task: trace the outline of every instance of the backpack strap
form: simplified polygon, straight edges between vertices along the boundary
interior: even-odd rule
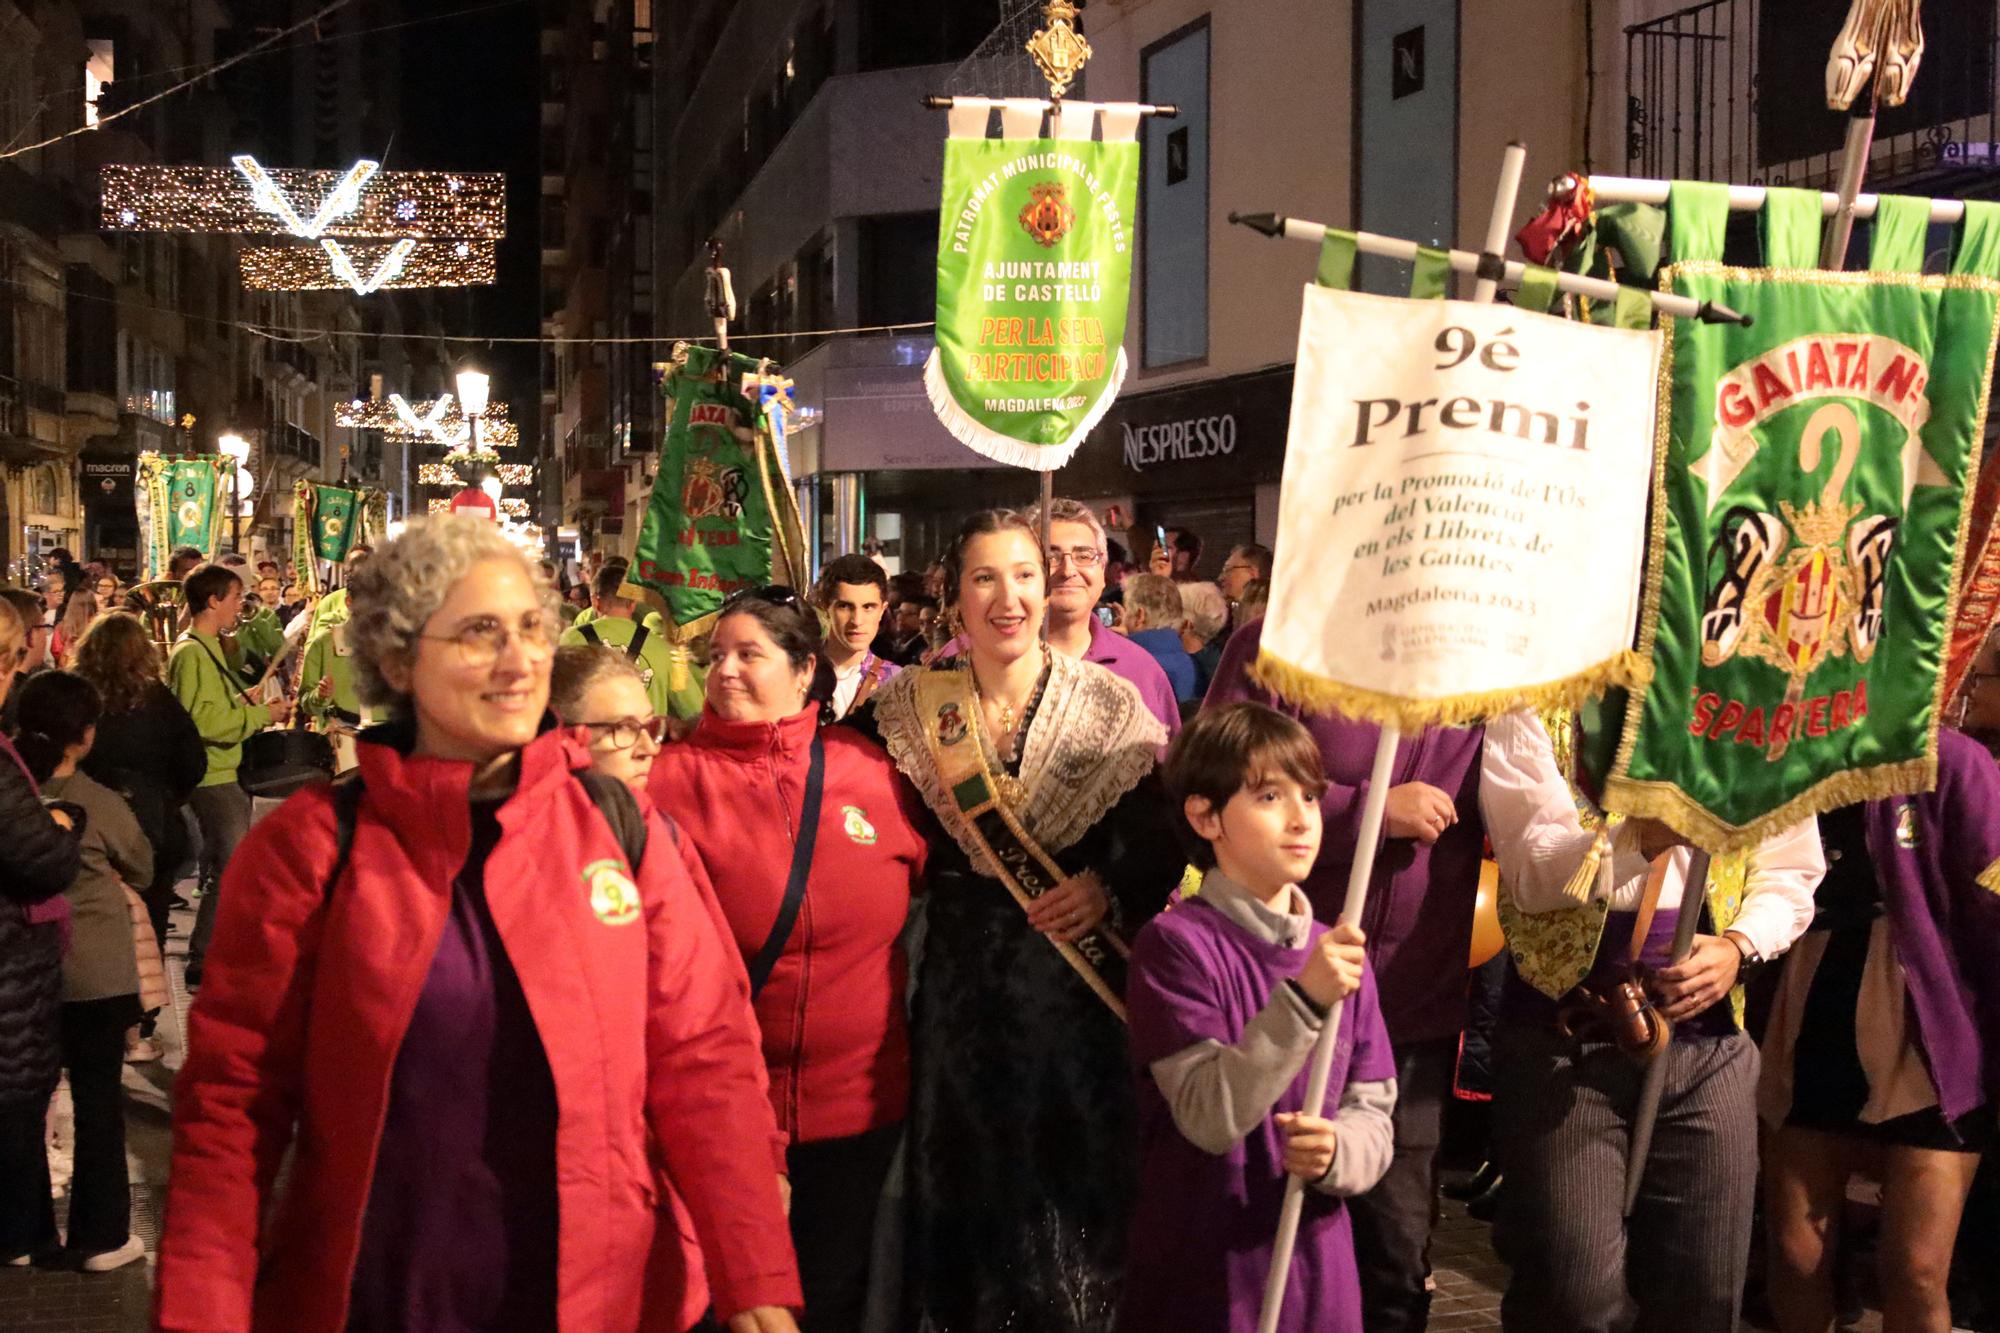
[[[579,770],[575,773],[610,827],[624,854],[628,865],[636,874],[644,858],[648,837],[647,822],[631,792],[623,783],[588,770]]]
[[[576,628],[578,633],[592,646],[602,646],[602,640],[595,627],[595,622],[588,622]]]
[[[358,768],[333,779],[330,785],[336,824],[336,855],[332,868],[323,884],[323,901],[330,902],[333,893],[348,864],[357,827],[359,807],[364,791],[364,785]]]
[[[639,660],[650,633],[649,629],[645,624],[636,622],[636,630],[625,651],[627,658],[634,661]]]
[[[785,894],[770,933],[747,967],[753,1001],[769,979],[795,926],[801,908],[813,857],[823,790],[824,750],[822,737],[816,733],[811,746],[807,779],[802,803],[800,820]]]

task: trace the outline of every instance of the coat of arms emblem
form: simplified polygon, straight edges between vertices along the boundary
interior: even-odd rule
[[[1861,451],[1861,427],[1853,407],[1831,401],[1820,406],[1808,420],[1799,440],[1799,466],[1808,476],[1819,469],[1826,437],[1837,436],[1840,451],[1821,495],[1801,507],[1779,500],[1777,516],[1742,504],[1726,510],[1709,552],[1709,581],[1701,624],[1703,665],[1715,667],[1740,654],[1763,662],[1788,676],[1786,704],[1799,705],[1807,677],[1826,660],[1851,654],[1858,663],[1871,660],[1884,627],[1885,578],[1899,520],[1885,515],[1862,515],[1862,505],[1846,503],[1842,497]],[[1771,761],[1782,758],[1791,738],[1789,729],[1773,729],[1766,751]]]
[[[1044,248],[1053,248],[1069,233],[1075,222],[1075,211],[1066,198],[1066,187],[1058,182],[1042,182],[1030,186],[1031,200],[1019,213],[1019,222],[1028,235]]]

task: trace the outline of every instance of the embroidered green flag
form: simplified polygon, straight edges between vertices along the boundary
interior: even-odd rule
[[[661,613],[675,641],[705,633],[724,600],[733,592],[773,581],[796,580],[803,563],[795,503],[776,466],[760,405],[743,391],[742,376],[759,368],[761,362],[699,346],[676,348],[676,363],[662,386],[670,402],[670,423],[626,589]]]
[[[361,523],[359,496],[355,490],[331,485],[316,485],[311,527],[314,552],[318,559],[333,562],[344,561],[357,539]]]
[[[146,453],[139,457],[135,490],[135,505],[145,546],[144,563],[147,580],[164,578],[173,550],[183,546],[196,547],[205,557],[212,557],[220,534],[222,516],[227,503],[223,470],[235,465],[221,454],[174,457]]]
[[[973,119],[955,109],[945,151],[938,254],[936,344],[924,373],[933,407],[943,424],[972,450],[1003,463],[1049,472],[1063,465],[1115,399],[1125,373],[1124,339],[1139,151],[1132,132],[1137,119],[1103,107],[1104,142],[1089,139],[1093,106],[1065,103],[1057,138],[1015,137],[1011,132],[1039,133],[1039,110],[1026,125],[1010,117],[1006,139],[988,139],[984,106]]]
[[[1640,646],[1653,660],[1652,684],[1635,690],[1605,798],[1610,808],[1660,818],[1710,852],[1741,850],[1802,816],[1863,800],[1933,787],[1945,637],[1955,606],[1969,462],[1977,458],[1995,349],[1996,248],[1986,242],[1990,205],[1975,205],[1949,274],[1920,275],[1928,201],[1883,199],[1868,272],[1811,270],[1818,243],[1818,196],[1774,190],[1763,224],[1768,269],[1731,268],[1719,262],[1727,202],[1721,186],[1675,184],[1669,206],[1672,259],[1661,280],[1683,295],[1720,301],[1755,318],[1751,327],[1674,320],[1662,404],[1667,430],[1654,487],[1654,537]]]

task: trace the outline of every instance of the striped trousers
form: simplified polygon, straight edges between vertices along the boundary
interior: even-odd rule
[[[1661,1058],[1669,1062],[1644,1184],[1629,1225],[1622,1213],[1631,1124],[1644,1072],[1607,1044],[1577,1044],[1550,1030],[1503,1022],[1496,1038],[1495,1141],[1505,1178],[1493,1235],[1496,1251],[1513,1271],[1501,1308],[1503,1328],[1524,1333],[1734,1333],[1746,1273],[1758,1163],[1755,1109],[1759,1054],[1744,1034],[1674,1043]]]

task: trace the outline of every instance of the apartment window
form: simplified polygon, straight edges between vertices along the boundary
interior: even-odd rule
[[[1141,54],[1142,101],[1179,104],[1180,114],[1174,119],[1146,118],[1141,130],[1141,358],[1143,367],[1154,368],[1206,360],[1208,353],[1209,76],[1210,22],[1204,17],[1147,47]]]
[[[934,0],[915,6],[904,0],[863,0],[861,7],[861,69],[865,71],[964,60],[1000,24],[1000,6],[996,0]]]
[[[939,220],[937,211],[861,218],[859,225],[859,314],[861,322],[869,325],[925,321],[936,315],[936,249]]]
[[[95,129],[99,123],[100,103],[105,91],[113,82],[115,69],[114,54],[114,43],[108,40],[89,40],[85,44],[90,53],[84,68],[84,118],[86,127]]]

